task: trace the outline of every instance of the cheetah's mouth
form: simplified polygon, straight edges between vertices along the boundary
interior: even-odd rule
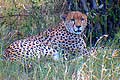
[[[81,32],[81,30],[76,30],[78,31],[74,31],[77,32]]]
[[[81,30],[80,29],[76,30],[74,28],[74,32],[81,32]]]
[[[75,26],[74,25],[73,30],[75,33],[76,34],[81,34],[83,30],[83,27],[82,26],[80,27]]]

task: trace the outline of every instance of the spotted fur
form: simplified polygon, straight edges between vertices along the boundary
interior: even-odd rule
[[[18,40],[9,45],[5,52],[4,56],[6,60],[10,60],[11,61],[16,60],[20,60],[36,58],[41,58],[41,56],[52,56],[55,60],[59,59],[59,55],[60,51],[64,54],[72,54],[70,53],[81,55],[90,55],[86,48],[86,44],[84,40],[81,35],[82,35],[84,30],[87,25],[87,17],[86,15],[82,13],[77,11],[74,11],[67,14],[62,15],[62,19],[63,19],[61,23],[59,23],[56,27],[50,28],[45,31],[40,33],[40,34],[26,38],[27,39]]]

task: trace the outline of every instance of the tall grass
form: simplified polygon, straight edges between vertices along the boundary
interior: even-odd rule
[[[98,48],[94,55],[92,55],[88,58],[86,59],[83,57],[76,58],[72,60],[66,61],[61,60],[57,61],[48,60],[42,59],[38,62],[34,62],[32,69],[27,68],[23,65],[18,63],[19,62],[8,62],[0,61],[0,80],[82,80],[80,79],[85,80],[119,80],[120,78],[120,55],[115,55],[120,53],[120,51],[118,50],[116,50],[104,48]]]

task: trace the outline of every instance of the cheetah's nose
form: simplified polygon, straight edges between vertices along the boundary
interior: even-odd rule
[[[75,27],[80,28],[82,26],[77,26]]]

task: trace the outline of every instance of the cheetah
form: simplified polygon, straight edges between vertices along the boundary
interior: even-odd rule
[[[34,36],[31,36],[25,39],[18,40],[9,45],[5,50],[4,57],[7,60],[12,61],[16,60],[18,61],[26,59],[39,58],[41,58],[41,56],[51,56],[54,60],[58,60],[60,57],[59,55],[60,51],[64,54],[77,54],[81,56],[83,55],[85,56],[89,56],[90,54],[86,47],[86,44],[82,36],[87,25],[87,16],[84,14],[78,11],[74,11],[61,15],[61,17],[62,21],[55,27],[50,28],[42,32],[41,33]]]

